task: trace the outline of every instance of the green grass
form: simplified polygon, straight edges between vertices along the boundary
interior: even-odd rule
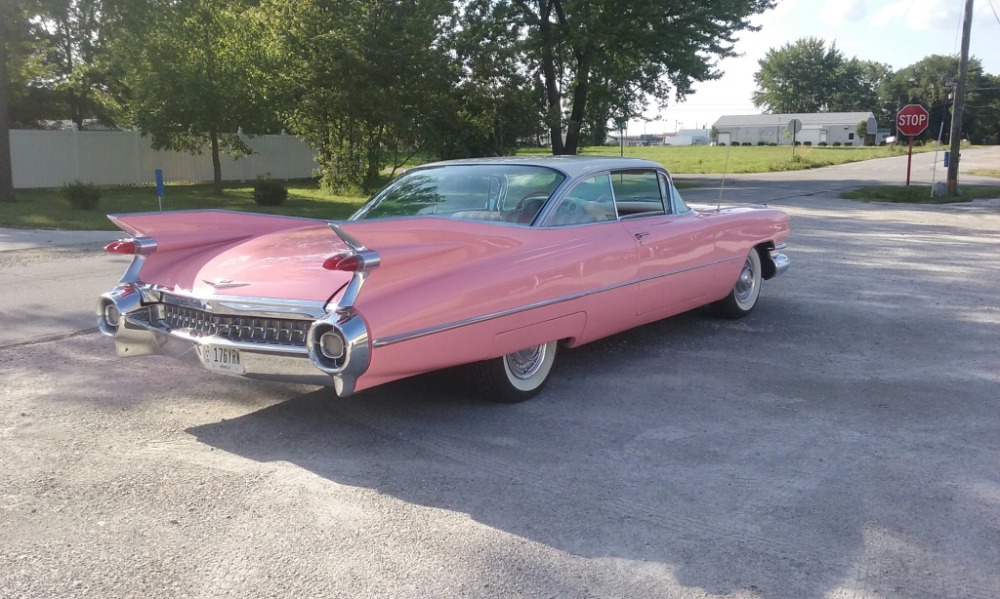
[[[979,176],[989,177],[1000,178],[1000,169],[973,169],[968,171],[967,170],[967,174]]]
[[[150,186],[102,188],[100,202],[96,210],[72,210],[60,190],[18,190],[14,202],[0,202],[0,227],[78,230],[111,230],[115,228],[106,218],[105,214],[154,211],[160,210],[155,188]],[[202,209],[219,209],[290,215],[328,219],[346,218],[357,209],[367,197],[359,195],[336,195],[323,191],[313,181],[293,181],[288,183],[289,197],[282,206],[258,206],[253,199],[253,188],[248,184],[236,184],[226,187],[222,196],[214,196],[211,185],[167,185],[163,202],[163,210]]]
[[[834,147],[802,146],[796,147],[794,158],[790,146],[650,146],[650,147],[624,147],[624,156],[648,159],[662,164],[673,174],[758,173],[808,169],[873,159],[905,155],[907,151],[906,146],[854,147]],[[589,155],[620,155],[620,148],[612,146],[586,147],[582,153]],[[546,150],[542,148],[523,149],[519,154],[530,155],[546,154]],[[934,151],[933,144],[914,148],[914,152]]]
[[[857,200],[899,203],[930,204],[940,204],[964,202],[982,198],[1000,198],[1000,186],[961,186],[962,195],[950,196],[931,197],[930,186],[912,185],[908,188],[904,186],[868,186],[840,193],[841,198]]]
[[[906,154],[906,146],[858,147],[797,147],[793,159],[791,147],[753,146],[682,146],[625,147],[625,156],[646,158],[662,164],[674,174],[754,173],[805,169]],[[72,210],[60,190],[19,190],[14,202],[0,202],[0,227],[78,230],[114,230],[105,214],[154,211],[159,209],[154,187],[148,186],[103,188],[100,202],[96,210]],[[259,206],[252,199],[253,190],[250,183],[228,185],[221,197],[213,195],[211,185],[193,184],[176,184],[167,186],[163,210],[198,209],[220,209],[280,214],[328,219],[345,218],[356,210],[367,197],[358,193],[335,195],[320,189],[314,181],[288,182],[289,198],[283,205],[273,207]],[[969,187],[962,197],[931,200],[929,189],[913,187],[910,193],[897,197],[913,198],[895,200],[888,197],[858,197],[878,201],[911,201],[921,203],[948,201],[964,201],[997,193]],[[590,155],[619,155],[617,146],[585,148],[584,153]],[[544,155],[550,152],[542,147],[520,150],[519,155]],[[933,144],[914,148],[914,152],[933,151]],[[990,176],[1000,176],[996,170],[970,173]],[[690,187],[698,184],[680,181],[677,186]]]

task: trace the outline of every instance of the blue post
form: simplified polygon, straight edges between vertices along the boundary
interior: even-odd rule
[[[163,173],[161,169],[155,169],[155,173],[156,191],[158,198],[159,208],[162,212],[162,200],[165,194],[164,186]]]

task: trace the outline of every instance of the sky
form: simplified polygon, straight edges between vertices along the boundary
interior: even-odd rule
[[[743,32],[734,49],[742,56],[725,59],[718,63],[718,69],[724,73],[721,79],[697,84],[683,103],[672,101],[666,109],[647,112],[647,121],[632,121],[629,126],[629,134],[650,133],[671,133],[678,129],[709,128],[722,115],[761,114],[750,99],[756,88],[753,77],[767,52],[805,37],[816,37],[834,43],[845,57],[887,63],[895,70],[905,68],[932,54],[956,55],[960,54],[964,0],[777,0],[777,7],[754,18],[753,23],[762,29],[757,32]],[[1000,0],[974,0],[973,23],[970,41],[970,56],[980,59],[987,74],[1000,75]]]

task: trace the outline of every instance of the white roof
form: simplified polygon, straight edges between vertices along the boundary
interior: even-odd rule
[[[799,119],[803,126],[814,125],[846,125],[853,126],[860,122],[874,117],[873,112],[841,112],[819,113],[772,114],[750,115],[723,115],[712,125],[717,128],[750,127],[762,127],[780,125],[786,125],[792,119]]]

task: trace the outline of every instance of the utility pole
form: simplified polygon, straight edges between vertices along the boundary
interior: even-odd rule
[[[12,178],[11,155],[9,130],[8,93],[9,84],[7,62],[7,36],[6,24],[8,4],[5,0],[0,7],[0,201],[13,200],[14,195]]]
[[[958,193],[959,156],[961,145],[961,135],[964,100],[968,70],[969,52],[973,7],[974,0],[966,0],[964,16],[960,62],[958,80],[955,90],[950,137],[950,160],[947,175],[947,193],[952,196]]]

